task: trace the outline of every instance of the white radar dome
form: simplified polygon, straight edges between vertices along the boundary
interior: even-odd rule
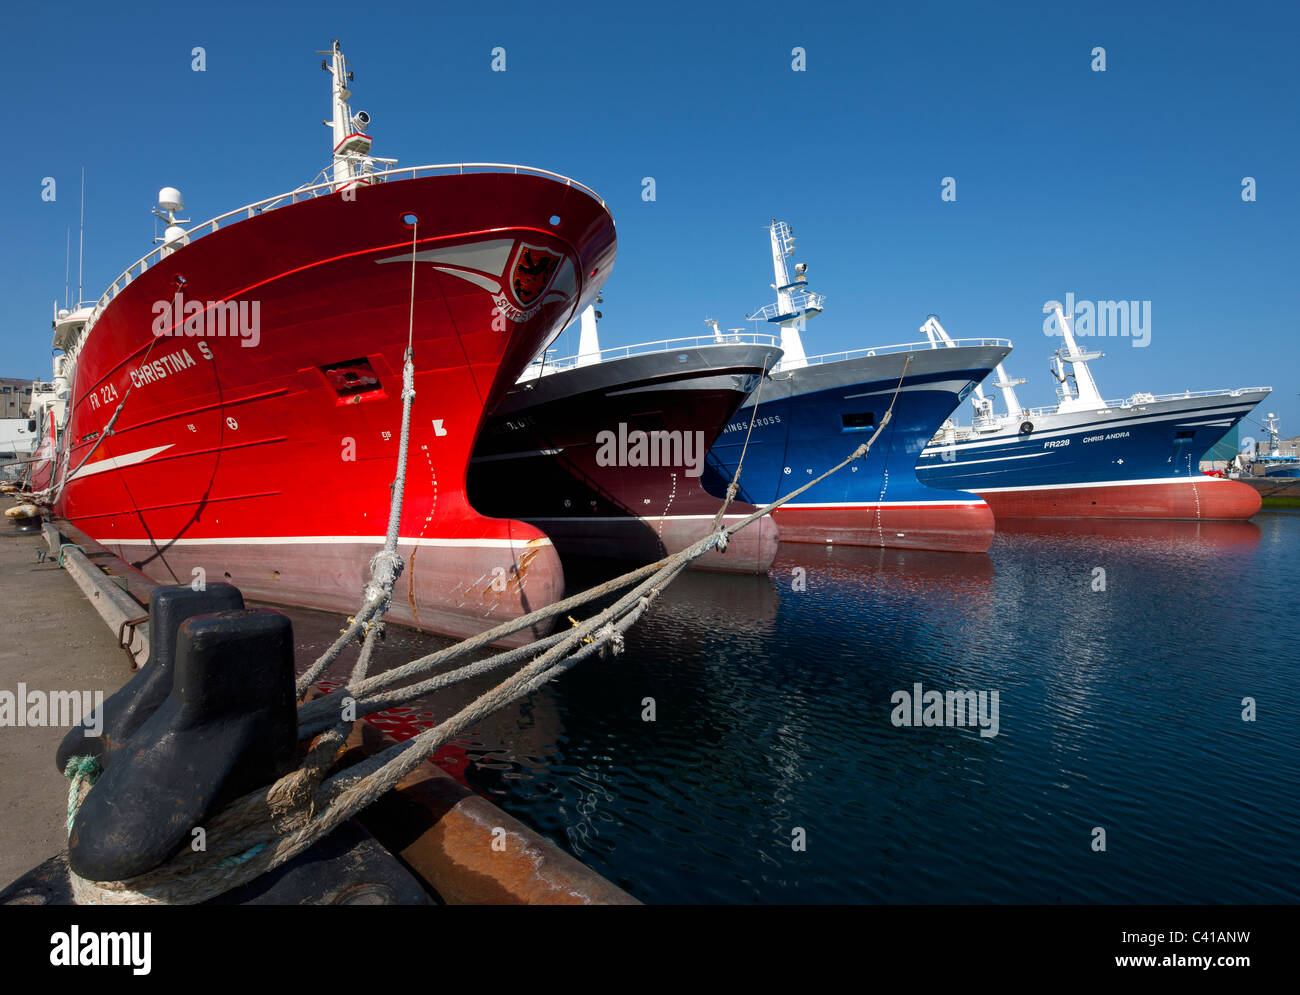
[[[160,208],[167,211],[180,211],[184,209],[182,194],[178,189],[171,187],[164,187],[159,191],[158,198],[158,203]]]

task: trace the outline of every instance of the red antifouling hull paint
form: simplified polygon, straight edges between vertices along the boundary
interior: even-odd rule
[[[1162,483],[1117,486],[1091,485],[1073,488],[981,493],[996,518],[1093,518],[1130,519],[1244,520],[1260,511],[1262,499],[1254,489],[1240,482],[1205,476],[1201,479]]]

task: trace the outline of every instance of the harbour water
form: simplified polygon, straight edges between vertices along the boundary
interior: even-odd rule
[[[688,572],[631,632],[621,657],[589,662],[440,751],[437,763],[645,902],[1257,903],[1300,900],[1300,749],[1295,742],[1300,666],[1293,612],[1300,583],[1300,511],[1266,509],[1251,522],[1027,522],[999,530],[988,556],[787,544],[766,578]],[[967,727],[896,725],[895,693],[925,690],[998,692],[997,735]],[[387,727],[399,736],[445,715],[491,682],[485,680],[388,717]],[[329,639],[339,624],[333,616],[293,611],[301,648]],[[394,663],[440,643],[431,637],[394,627],[384,655]]]

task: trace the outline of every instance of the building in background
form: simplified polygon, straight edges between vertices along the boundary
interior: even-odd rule
[[[13,418],[26,418],[32,394],[32,383],[34,378],[19,379],[9,378],[0,378],[0,418],[8,419]]]

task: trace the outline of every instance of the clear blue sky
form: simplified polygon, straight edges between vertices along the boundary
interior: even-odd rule
[[[339,36],[357,74],[353,107],[371,112],[376,153],[409,164],[463,161],[517,161],[569,174],[600,191],[619,225],[619,259],[605,291],[605,345],[698,334],[707,315],[732,328],[773,296],[765,224],[774,216],[793,223],[814,289],[828,295],[827,312],[808,327],[809,353],[908,341],[932,311],[954,335],[1012,337],[1011,372],[1030,378],[1021,400],[1038,405],[1052,400],[1041,305],[1051,298],[1151,300],[1153,326],[1149,348],[1110,338],[1095,371],[1104,395],[1270,384],[1287,435],[1300,434],[1298,271],[1297,5],[1082,3],[1060,11],[1043,4],[491,3],[122,5],[78,2],[54,8],[11,4],[0,41],[7,81],[2,120],[12,162],[2,196],[3,376],[47,375],[51,302],[63,296],[65,229],[72,226],[75,295],[79,168],[87,170],[85,296],[92,299],[152,244],[151,206],[161,185],[180,186],[195,222],[299,185],[329,162],[328,79],[314,53]],[[492,47],[507,49],[507,72],[490,71]],[[940,201],[942,177],[956,178],[956,203]],[[1242,177],[1256,178],[1258,202],[1242,202]],[[206,48],[207,71],[191,72],[191,48]],[[40,200],[42,177],[58,180],[55,203]],[[790,70],[794,46],[807,50],[807,72]],[[1106,48],[1106,72],[1090,70],[1094,46]],[[655,177],[657,200],[641,200],[642,177]]]

